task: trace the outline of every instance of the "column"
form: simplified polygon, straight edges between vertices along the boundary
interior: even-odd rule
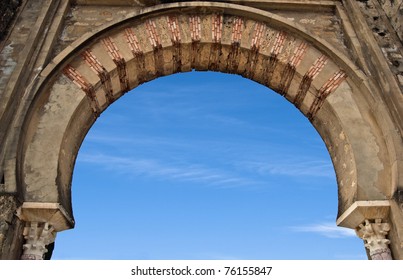
[[[22,260],[42,260],[44,255],[47,251],[46,246],[54,241],[56,236],[56,232],[53,227],[46,223],[30,222],[26,222],[26,225],[24,229],[24,237],[26,241],[23,247],[23,253],[21,257]]]
[[[362,224],[360,224],[358,229],[356,229],[356,232],[359,237],[364,240],[365,246],[369,251],[372,260],[392,260],[392,256],[391,252],[389,248],[390,241],[386,237],[391,226],[387,223],[382,223],[382,219],[375,219],[375,222],[371,222],[367,220]]]
[[[75,227],[74,226],[74,220],[61,204],[57,203],[33,202],[24,202],[17,210],[16,216],[25,224],[25,226],[23,234],[25,239],[25,243],[23,246],[23,253],[20,259],[29,260],[42,260],[47,250],[46,246],[55,241],[56,232],[58,232]]]

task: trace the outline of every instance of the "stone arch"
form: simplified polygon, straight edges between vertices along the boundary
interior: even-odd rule
[[[41,73],[38,85],[32,89],[30,107],[24,123],[17,161],[17,180],[24,202],[18,213],[21,220],[49,223],[58,231],[74,227],[71,203],[71,179],[76,156],[82,141],[99,114],[124,93],[140,84],[165,75],[194,70],[204,71],[209,70],[237,74],[270,87],[293,103],[313,124],[323,139],[329,151],[336,171],[339,190],[339,224],[356,229],[365,219],[389,219],[389,202],[399,183],[396,154],[399,141],[389,128],[393,126],[388,113],[370,81],[347,56],[323,40],[316,38],[299,25],[277,15],[238,5],[209,2],[192,2],[167,4],[146,8],[118,22],[114,22],[80,38],[56,57]],[[392,229],[392,238],[398,239],[398,229]],[[391,250],[397,255],[400,250],[397,246]]]

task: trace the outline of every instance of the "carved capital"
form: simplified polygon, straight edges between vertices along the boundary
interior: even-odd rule
[[[54,228],[47,223],[27,222],[27,223],[24,229],[24,238],[26,239],[26,243],[23,246],[23,253],[21,257],[22,260],[42,260],[44,255],[47,251],[46,246],[51,243],[55,240],[56,234]]]
[[[367,220],[364,221],[366,222],[360,225],[356,232],[359,237],[365,241],[365,246],[369,251],[372,260],[392,260],[391,252],[389,248],[390,241],[386,237],[390,229],[390,225],[387,223],[382,223],[382,219],[376,219],[374,223]]]

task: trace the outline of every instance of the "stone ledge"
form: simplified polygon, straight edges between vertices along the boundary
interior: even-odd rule
[[[388,218],[390,209],[390,202],[385,200],[383,201],[357,201],[350,206],[337,220],[336,222],[338,226],[355,229],[366,220],[380,219],[385,220]]]
[[[52,203],[30,202],[24,202],[21,207],[17,209],[17,217],[23,221],[30,222],[38,222],[49,223],[57,232],[73,228],[74,226],[74,221],[65,209],[58,203]]]

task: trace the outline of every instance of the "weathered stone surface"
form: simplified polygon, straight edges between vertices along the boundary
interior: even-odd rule
[[[0,259],[15,259],[19,257],[21,251],[22,241],[21,236],[22,232],[22,228],[18,220],[15,215],[18,205],[17,199],[14,195],[8,194],[0,194]]]
[[[14,196],[8,195],[0,195],[0,251],[2,251],[3,245],[7,235],[7,233],[10,227],[9,225],[11,224],[13,217],[17,207],[16,202]]]
[[[20,4],[21,4],[21,0],[4,0],[0,2],[0,41],[2,40],[7,33],[8,28],[10,24],[14,18],[17,12],[17,10]]]
[[[390,22],[401,40],[403,40],[403,16],[402,18],[403,12],[403,0],[378,0],[390,21]]]
[[[322,1],[311,0],[291,1],[268,0],[248,1],[175,1],[79,0],[71,2],[67,0],[48,0],[43,2],[26,0],[8,36],[0,46],[0,175],[5,175],[0,190],[8,195],[17,193],[23,203],[34,203],[36,208],[22,207],[18,218],[14,214],[16,203],[10,208],[5,200],[0,200],[0,206],[8,209],[0,218],[1,258],[20,258],[22,253],[23,231],[25,223],[45,223],[59,231],[73,226],[71,203],[71,177],[77,152],[88,130],[100,114],[115,100],[140,84],[172,73],[196,70],[208,70],[238,74],[272,88],[292,103],[311,121],[322,137],[329,151],[337,174],[339,210],[338,216],[345,220],[344,226],[358,228],[365,220],[386,219],[390,225],[389,238],[393,258],[403,259],[403,213],[399,194],[403,185],[403,149],[401,140],[403,112],[402,88],[403,82],[401,41],[399,37],[401,1],[366,0]],[[348,209],[363,202],[376,202],[383,204],[382,217],[376,216],[379,211],[367,211],[362,215]],[[44,205],[56,205],[53,209],[63,209],[61,219],[49,219],[50,210]],[[39,256],[46,250],[43,245],[42,251],[31,255]]]
[[[368,25],[373,32],[375,38],[381,48],[382,52],[387,59],[389,66],[395,75],[400,85],[400,88],[403,89],[403,82],[399,77],[403,75],[403,46],[402,42],[403,38],[403,10],[402,1],[378,0],[370,0],[363,2],[359,2],[362,11],[365,16]],[[381,7],[377,1],[378,1],[383,5]]]

